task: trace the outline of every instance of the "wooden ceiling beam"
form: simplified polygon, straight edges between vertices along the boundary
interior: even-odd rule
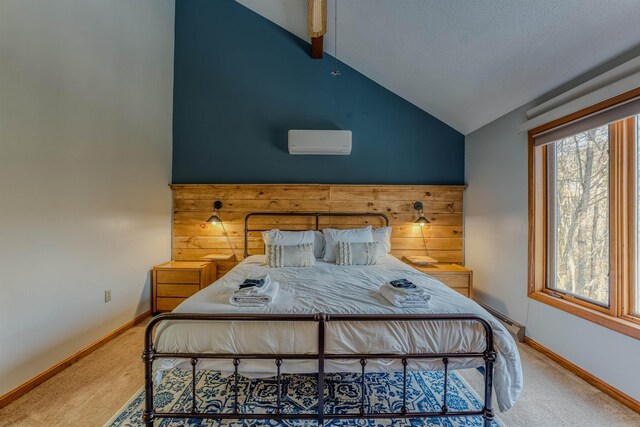
[[[308,0],[308,33],[311,38],[311,57],[314,59],[321,59],[323,56],[323,37],[327,29],[327,0]]]

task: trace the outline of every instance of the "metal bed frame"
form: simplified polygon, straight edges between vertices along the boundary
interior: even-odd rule
[[[269,420],[316,419],[321,427],[326,419],[430,418],[435,417],[482,416],[484,427],[490,427],[495,416],[492,407],[492,392],[495,357],[493,329],[487,320],[472,314],[379,315],[347,314],[212,314],[166,313],[155,316],[146,327],[144,349],[142,356],[145,367],[145,404],[143,420],[145,426],[152,427],[155,420],[168,418],[185,419],[239,420],[244,419]],[[253,322],[257,321],[280,322],[315,322],[317,326],[317,353],[260,354],[256,353],[187,353],[159,352],[155,350],[153,338],[155,327],[165,321]],[[365,321],[433,322],[452,321],[477,322],[485,329],[485,350],[475,352],[454,352],[440,353],[434,352],[401,354],[395,353],[327,353],[325,347],[326,327],[329,322],[360,322]],[[191,409],[186,412],[158,412],[153,401],[153,361],[161,358],[173,358],[190,359],[192,373],[191,396]],[[243,413],[239,411],[238,392],[239,366],[242,360],[273,360],[276,373],[277,391],[275,413]],[[211,413],[198,411],[196,397],[196,365],[200,359],[226,359],[234,361],[233,386],[234,400],[232,412]],[[403,379],[402,404],[399,412],[368,412],[365,403],[365,369],[367,361],[373,359],[401,359]],[[324,406],[325,360],[352,359],[361,361],[361,390],[359,413],[326,413]],[[421,412],[409,412],[406,407],[407,367],[408,361],[418,359],[441,359],[444,367],[444,382],[443,403],[439,411]],[[317,381],[317,406],[315,412],[303,413],[282,413],[281,365],[283,360],[318,360]],[[447,394],[449,359],[482,358],[484,362],[484,403],[481,409],[462,411],[451,411],[447,405]],[[388,219],[385,214],[321,213],[249,213],[245,219],[245,243],[249,231],[262,231],[248,228],[249,218],[255,216],[315,216],[317,230],[320,216],[375,216],[384,218],[387,225]]]

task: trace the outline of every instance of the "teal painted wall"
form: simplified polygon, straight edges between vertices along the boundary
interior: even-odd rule
[[[174,91],[173,144],[173,183],[368,183],[391,184],[464,184],[464,135],[406,101],[344,64],[339,65],[343,75],[337,78],[330,75],[335,61],[327,54],[323,60],[311,60],[307,43],[257,14],[232,0],[192,0],[176,2]],[[287,133],[289,129],[347,129],[353,131],[353,149],[351,156],[290,156],[287,149]]]

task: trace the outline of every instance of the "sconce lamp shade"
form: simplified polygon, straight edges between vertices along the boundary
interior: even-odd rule
[[[415,222],[417,224],[421,227],[425,226],[425,225],[430,223],[426,217],[423,216],[425,215],[421,215]]]
[[[419,212],[419,216],[415,223],[421,227],[424,227],[425,225],[430,223],[430,222],[424,215],[423,210],[423,206],[422,202],[418,201],[417,200],[414,204],[414,209],[418,211]]]
[[[222,222],[217,213],[212,214],[207,220],[207,222],[212,223],[210,224],[215,225]]]
[[[222,223],[222,221],[219,216],[218,214],[218,210],[223,207],[222,206],[222,202],[220,201],[215,201],[214,204],[214,211],[212,215],[205,221],[213,225],[215,225],[221,223]]]

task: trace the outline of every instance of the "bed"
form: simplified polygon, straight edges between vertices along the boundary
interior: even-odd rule
[[[196,409],[186,414],[160,414],[153,409],[153,385],[167,370],[179,368],[200,369],[219,371],[230,376],[271,377],[287,373],[318,373],[318,412],[307,417],[322,420],[335,417],[331,414],[324,414],[322,404],[322,378],[328,372],[364,372],[365,364],[367,372],[405,372],[409,370],[440,370],[485,367],[485,408],[469,414],[483,416],[488,427],[493,417],[491,393],[494,387],[499,408],[504,411],[516,403],[522,387],[522,372],[517,348],[512,337],[502,325],[478,305],[441,283],[390,255],[380,258],[376,265],[342,266],[318,260],[313,267],[266,268],[263,254],[248,257],[219,280],[186,300],[171,313],[158,316],[148,326],[145,348],[147,406],[144,414],[147,425],[152,425],[153,419],[171,416],[206,418],[244,418],[242,414],[199,414]],[[237,307],[229,304],[230,293],[246,278],[256,277],[265,273],[280,284],[280,291],[276,300],[267,307]],[[380,284],[402,276],[427,289],[431,297],[429,308],[396,308],[377,293]],[[445,406],[439,411],[418,416],[452,416]],[[417,416],[402,412],[387,416]],[[360,415],[365,418],[373,415],[363,411]],[[285,418],[285,414],[276,413],[275,417]],[[156,324],[155,339],[151,334]]]

